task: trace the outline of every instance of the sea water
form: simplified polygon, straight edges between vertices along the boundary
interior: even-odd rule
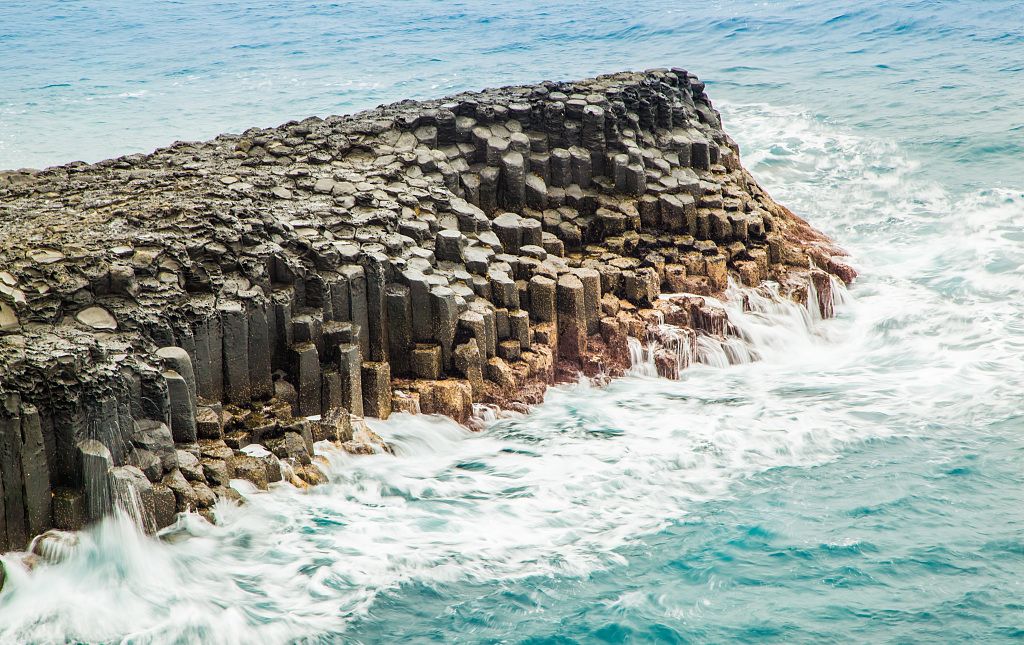
[[[115,155],[314,114],[345,112],[394,100],[518,82],[574,78],[626,68],[681,65],[703,77],[750,170],[774,196],[846,246],[861,274],[832,320],[820,321],[774,304],[750,313],[726,302],[742,336],[731,352],[704,346],[678,381],[655,378],[644,366],[602,388],[583,383],[556,388],[530,415],[499,419],[477,434],[442,419],[399,415],[374,427],[395,446],[397,454],[355,457],[328,450],[330,483],[304,492],[283,485],[268,493],[249,491],[246,507],[221,507],[219,526],[184,516],[162,542],[142,537],[124,520],[113,519],[85,533],[67,561],[26,573],[13,567],[0,599],[0,642],[252,643],[257,642],[997,642],[1024,639],[1024,5],[1018,2],[559,2],[66,2],[0,3],[0,167],[35,166]]]

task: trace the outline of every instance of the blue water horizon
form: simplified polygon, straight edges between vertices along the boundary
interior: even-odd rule
[[[195,140],[310,116],[348,113],[407,98],[422,99],[492,86],[578,78],[628,69],[683,66],[707,80],[713,100],[801,107],[841,125],[893,137],[914,151],[944,151],[935,161],[950,178],[972,169],[966,180],[1009,183],[1015,177],[1004,161],[1024,151],[1024,66],[1014,54],[1024,48],[1024,4],[1015,1],[870,3],[804,2],[625,3],[598,7],[586,2],[528,2],[506,7],[476,2],[371,4],[355,2],[270,3],[220,2],[30,2],[15,0],[0,6],[0,79],[0,168],[36,167],[150,151],[178,139]]]

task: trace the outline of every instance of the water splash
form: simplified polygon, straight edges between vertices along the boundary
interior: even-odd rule
[[[809,296],[806,306],[798,303],[783,295],[777,283],[769,282],[758,288],[744,288],[731,281],[724,301],[710,299],[713,304],[722,308],[727,312],[730,328],[730,335],[742,341],[742,348],[732,342],[732,348],[725,351],[740,358],[729,364],[748,363],[757,360],[769,360],[780,359],[796,350],[806,350],[828,341],[828,326],[820,315],[816,296]],[[847,293],[846,287],[836,280],[835,288]],[[809,281],[808,293],[815,293],[811,282]]]
[[[393,446],[395,453],[355,457],[337,451],[326,452],[328,484],[302,492],[283,485],[266,494],[246,488],[247,506],[218,508],[219,527],[185,515],[160,543],[145,538],[121,515],[84,534],[82,546],[65,562],[14,580],[0,597],[0,615],[19,617],[0,629],[0,641],[69,637],[90,641],[126,636],[135,642],[165,643],[191,639],[217,643],[286,642],[296,638],[347,639],[352,621],[362,620],[409,584],[427,584],[440,589],[467,581],[516,581],[538,576],[583,579],[592,572],[624,564],[619,550],[685,516],[695,504],[725,495],[738,479],[781,465],[813,464],[830,459],[855,434],[830,428],[833,412],[737,387],[728,369],[715,378],[672,380],[628,376],[600,389],[583,382],[551,389],[544,403],[529,415],[500,419],[478,434],[440,417],[402,415],[369,424]],[[772,421],[780,413],[796,420],[784,433]],[[759,421],[752,411],[781,405],[785,407]],[[722,407],[715,400],[745,397],[739,406]]]
[[[661,321],[649,331],[646,344],[633,337],[627,337],[627,342],[631,366],[628,373],[634,376],[661,377],[678,379],[682,370],[687,368],[698,360],[697,344],[699,340],[697,335],[693,330],[672,325]]]
[[[28,550],[29,552],[37,555],[46,562],[52,564],[59,563],[67,559],[76,551],[79,541],[79,533],[52,529],[33,538]]]
[[[813,351],[814,345],[828,341],[828,330],[820,313],[818,292],[812,280],[808,280],[808,303],[802,305],[781,294],[778,283],[770,282],[756,288],[742,287],[731,278],[723,300],[708,296],[687,296],[702,298],[707,305],[726,312],[727,322],[721,334],[680,328],[662,322],[652,327],[645,344],[633,337],[628,339],[631,364],[630,375],[679,379],[683,370],[697,363],[716,368],[750,364],[765,357],[777,358],[796,350]],[[834,307],[840,310],[851,305],[851,297],[845,285],[836,278],[829,276]],[[676,296],[669,294],[662,297],[669,300]]]
[[[153,534],[156,530],[156,521],[152,504],[152,488],[144,474],[135,467],[116,467],[109,472],[110,488],[112,495],[114,509],[130,519],[137,528],[147,534]],[[149,500],[149,507],[144,503],[142,487],[145,487]]]

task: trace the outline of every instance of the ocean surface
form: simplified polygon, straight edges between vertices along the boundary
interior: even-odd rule
[[[583,383],[556,389],[528,416],[498,420],[479,434],[438,418],[399,416],[375,426],[398,453],[359,458],[329,452],[331,483],[304,493],[288,487],[251,495],[247,508],[221,508],[221,526],[184,516],[165,542],[141,537],[123,521],[111,520],[87,533],[71,560],[26,574],[14,569],[0,597],[0,643],[99,642],[152,643],[358,643],[1007,642],[1024,640],[1024,3],[1002,0],[963,2],[470,2],[99,1],[7,0],[0,4],[0,169],[91,160],[262,125],[501,84],[575,78],[632,67],[684,66],[702,77],[752,172],[773,195],[847,247],[860,274],[833,320],[819,321],[778,302],[747,315],[729,304],[744,337],[731,365],[711,350],[677,382],[654,378],[640,361],[633,374],[600,389]]]

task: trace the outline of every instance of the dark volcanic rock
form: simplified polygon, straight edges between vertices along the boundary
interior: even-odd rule
[[[0,550],[23,548],[30,537],[50,527],[75,528],[111,509],[110,468],[124,467],[116,490],[143,488],[156,526],[167,526],[176,510],[207,509],[229,478],[244,478],[263,489],[281,473],[238,451],[251,443],[275,444],[306,482],[323,478],[312,461],[312,436],[329,436],[365,451],[336,421],[338,412],[386,417],[394,411],[441,413],[465,423],[478,402],[517,407],[540,400],[545,385],[576,372],[618,374],[627,366],[626,335],[645,337],[662,289],[719,293],[733,273],[748,286],[773,278],[804,301],[813,287],[822,316],[832,314],[829,273],[849,282],[855,276],[826,238],[768,196],[739,164],[739,152],[695,77],[682,70],[650,70],[565,83],[495,89],[424,102],[407,101],[354,115],[313,118],[104,162],[3,174],[0,200]],[[295,424],[292,416],[310,417],[317,430]]]

